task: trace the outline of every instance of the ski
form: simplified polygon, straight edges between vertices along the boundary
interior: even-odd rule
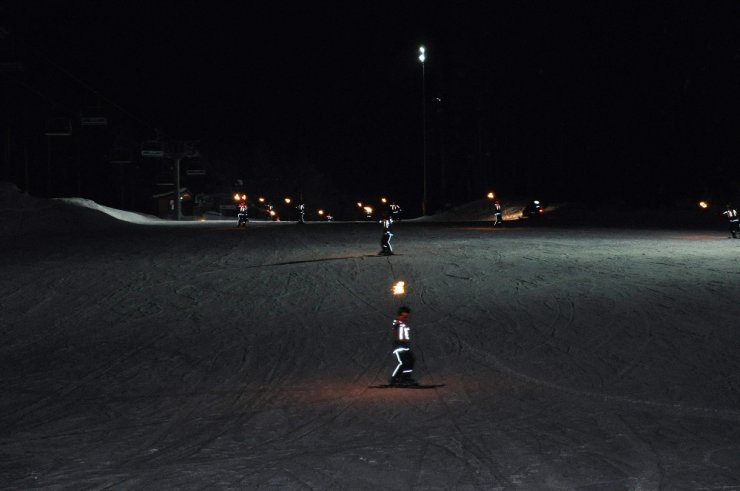
[[[374,385],[368,386],[368,388],[375,389],[393,388],[404,389],[431,389],[435,388],[444,387],[446,384],[411,384],[407,385],[399,384],[383,384],[379,385]]]

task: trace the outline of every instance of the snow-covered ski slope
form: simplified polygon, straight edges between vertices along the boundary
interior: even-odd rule
[[[374,223],[250,223],[238,230],[233,223],[196,223],[175,227],[124,223],[67,205],[55,212],[80,229],[36,234],[25,220],[25,233],[0,236],[1,385],[0,412],[0,488],[5,489],[547,489],[740,489],[739,243],[720,231],[530,227],[492,228],[488,225],[397,223],[394,244],[398,257],[369,257],[378,251],[381,229]],[[428,390],[372,390],[368,386],[386,383],[395,362],[390,353],[390,324],[400,303],[411,306],[410,324],[419,382],[446,386]],[[408,287],[405,298],[392,297],[391,285],[402,278]],[[25,207],[26,218],[51,205],[41,200]]]

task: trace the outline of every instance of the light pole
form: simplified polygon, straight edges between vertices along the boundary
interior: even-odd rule
[[[425,70],[426,50],[424,46],[419,46],[419,57],[422,67],[422,99],[423,141],[423,188],[422,211],[423,216],[427,215],[427,152],[426,145],[427,147],[426,136],[426,106],[425,83]]]
[[[156,157],[173,159],[175,162],[175,174],[174,178],[175,182],[174,202],[175,220],[182,220],[182,210],[180,186],[180,163],[183,158],[194,158],[199,157],[199,153],[194,148],[192,142],[177,141],[169,142],[168,149],[159,141],[144,142],[141,153],[142,157]]]
[[[178,154],[179,155],[174,155],[175,165],[175,220],[182,220],[182,212],[180,175],[180,164],[182,156]]]

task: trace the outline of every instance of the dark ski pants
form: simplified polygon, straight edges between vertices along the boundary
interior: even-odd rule
[[[393,372],[392,377],[395,378],[399,377],[403,374],[409,378],[413,372],[415,358],[410,348],[406,347],[399,347],[394,350],[393,353],[396,357],[398,361],[398,364]]]
[[[392,253],[393,251],[392,247],[390,243],[393,234],[388,232],[385,232],[381,238],[381,242],[382,252],[385,252]]]

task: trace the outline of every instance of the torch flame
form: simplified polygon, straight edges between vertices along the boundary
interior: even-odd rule
[[[393,294],[396,295],[402,295],[406,293],[405,290],[405,282],[403,281],[399,281],[393,285]]]

